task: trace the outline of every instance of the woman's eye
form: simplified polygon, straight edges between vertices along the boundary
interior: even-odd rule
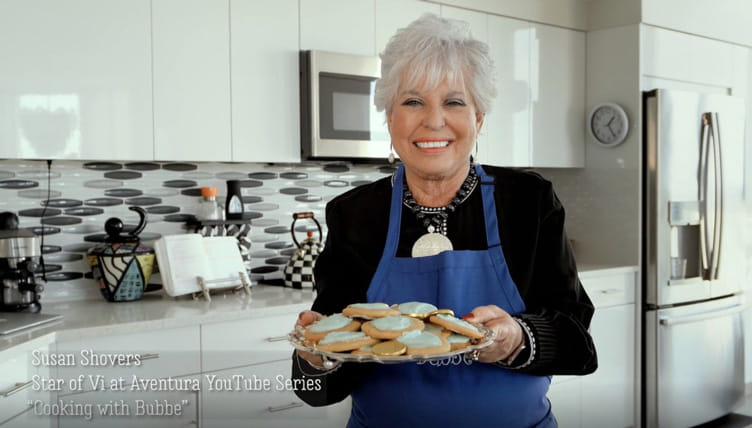
[[[408,106],[414,106],[419,105],[421,104],[420,100],[416,99],[405,99],[402,104]]]
[[[466,103],[462,100],[460,99],[450,99],[445,102],[447,105],[454,106],[464,106],[465,104]]]

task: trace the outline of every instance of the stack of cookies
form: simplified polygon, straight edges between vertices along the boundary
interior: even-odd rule
[[[329,352],[384,356],[417,355],[430,355],[441,354],[464,348],[478,342],[484,335],[479,328],[455,316],[451,310],[437,308],[432,304],[420,302],[409,302],[390,306],[384,303],[358,303],[349,305],[342,312],[328,316],[310,325],[304,330],[303,335],[315,348]]]

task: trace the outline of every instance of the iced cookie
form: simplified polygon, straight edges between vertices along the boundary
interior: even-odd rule
[[[359,348],[352,351],[351,354],[356,355],[372,355],[373,353],[372,351],[373,347],[372,345],[368,345]]]
[[[316,347],[317,348],[323,351],[332,352],[343,352],[355,350],[363,347],[373,345],[379,341],[368,336],[364,333],[359,331],[335,331],[329,333],[322,339],[317,342]]]
[[[446,329],[442,326],[436,324],[430,323],[425,323],[424,331],[434,334],[441,337],[446,338],[452,334],[452,332]]]
[[[401,314],[421,319],[427,318],[430,314],[438,309],[437,307],[429,303],[419,302],[408,302],[397,305],[394,305],[393,308],[397,309]]]
[[[398,310],[390,308],[386,303],[355,303],[347,306],[342,312],[345,316],[369,319],[373,319],[397,315],[401,314]]]
[[[469,337],[456,333],[452,333],[445,339],[449,342],[452,351],[465,348],[471,344],[471,340]]]
[[[424,324],[421,320],[401,315],[391,316],[376,319],[363,323],[361,328],[364,333],[371,337],[379,339],[395,339],[405,332],[415,330],[423,330]]]
[[[359,331],[362,322],[350,318],[341,314],[334,314],[324,318],[313,323],[306,328],[304,332],[304,337],[309,340],[314,341],[322,340],[328,333],[335,331]]]
[[[441,314],[430,316],[430,321],[435,324],[439,325],[453,332],[468,336],[474,339],[481,339],[484,335],[477,327],[461,319],[452,316]]]
[[[408,331],[395,340],[407,345],[407,354],[410,355],[418,354],[423,355],[438,354],[450,351],[451,346],[447,340],[436,335],[427,332],[414,330],[416,331]]]

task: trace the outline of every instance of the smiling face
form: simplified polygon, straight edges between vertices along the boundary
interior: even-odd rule
[[[466,176],[470,156],[483,122],[483,114],[476,111],[474,103],[462,79],[445,80],[435,88],[426,88],[424,84],[416,87],[400,87],[393,103],[387,113],[387,122],[393,146],[405,166],[408,177],[415,176],[425,180],[447,180]]]

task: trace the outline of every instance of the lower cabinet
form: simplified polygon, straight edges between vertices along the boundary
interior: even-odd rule
[[[636,272],[619,270],[613,273],[603,272],[588,272],[581,275],[581,280],[596,309],[589,329],[598,354],[598,368],[595,373],[584,376],[568,376],[554,377],[548,395],[554,414],[561,428],[623,428],[637,425],[636,415],[636,311],[635,302]]]
[[[302,426],[309,428],[329,428],[346,426],[350,410],[349,399],[334,405],[323,407],[310,407],[299,399],[295,394],[290,380],[291,372],[291,359],[283,360],[202,374],[202,426],[216,428],[254,427],[283,428]]]
[[[50,346],[46,344],[41,346],[6,354],[0,358],[0,427],[15,427],[48,428],[54,425],[54,419],[41,414],[41,405],[49,403],[54,395],[49,391],[41,390],[39,383],[39,379],[51,378],[51,369],[43,364],[35,364],[34,356],[43,353],[48,353]]]
[[[179,391],[172,387],[166,386],[145,390],[132,390],[129,386],[123,391],[107,390],[65,395],[58,398],[62,405],[69,405],[77,414],[68,416],[58,416],[58,428],[99,427],[116,428],[121,427],[126,428],[193,427],[198,426],[200,415],[199,391],[191,389],[187,390],[181,386]],[[197,376],[172,378],[186,385],[199,385],[201,379]]]

